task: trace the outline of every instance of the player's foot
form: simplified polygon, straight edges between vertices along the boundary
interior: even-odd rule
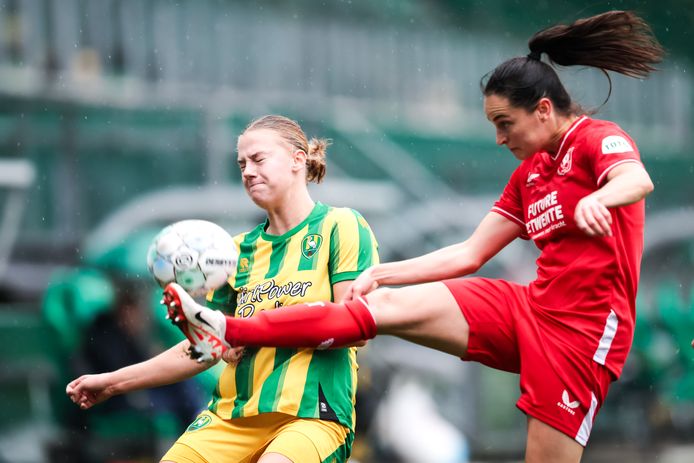
[[[179,285],[175,283],[171,283],[166,286],[161,303],[167,307],[167,318],[182,331],[191,344],[189,356],[199,362],[217,361],[230,346],[225,340],[226,321],[223,313],[203,306],[195,302],[191,296]]]

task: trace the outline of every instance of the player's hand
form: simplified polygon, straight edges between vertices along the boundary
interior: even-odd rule
[[[359,275],[350,285],[342,301],[349,301],[354,300],[364,295],[369,293],[380,286],[373,276],[373,271],[374,267],[370,267]]]
[[[108,379],[108,373],[103,374],[89,375],[84,375],[74,380],[67,385],[66,389],[66,393],[74,403],[78,405],[81,409],[85,410],[112,397],[114,392]]]
[[[612,236],[612,217],[609,209],[593,197],[589,195],[581,199],[576,205],[574,218],[579,229],[590,236]]]
[[[233,365],[237,365],[241,359],[245,351],[245,347],[240,346],[238,347],[232,347],[226,350],[222,355],[222,359],[227,363]]]

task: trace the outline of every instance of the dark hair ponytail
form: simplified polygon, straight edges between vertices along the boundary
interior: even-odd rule
[[[557,25],[534,34],[529,41],[529,56],[510,59],[496,67],[482,89],[484,95],[496,94],[508,98],[512,105],[532,111],[541,97],[549,97],[558,111],[565,114],[577,110],[552,66],[539,60],[543,52],[547,55],[550,62],[565,66],[578,65],[590,66],[606,71],[612,71],[632,77],[644,77],[656,69],[654,65],[662,60],[664,52],[647,23],[631,11],[611,11],[577,21],[569,25]]]

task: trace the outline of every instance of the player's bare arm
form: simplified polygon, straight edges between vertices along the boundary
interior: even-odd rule
[[[490,259],[521,234],[522,230],[519,225],[496,213],[490,211],[467,240],[415,258],[373,266],[365,271],[354,281],[347,295],[347,300],[351,300],[368,293],[380,286],[386,285],[417,284],[464,276],[475,272]]]
[[[214,362],[201,364],[190,359],[188,352],[190,348],[189,342],[185,340],[162,353],[144,362],[128,366],[112,372],[92,375],[84,375],[74,380],[67,385],[66,392],[72,401],[83,409],[87,409],[116,395],[127,393],[132,391],[171,384],[194,376],[212,366]]]
[[[576,206],[575,215],[575,220],[578,227],[590,236],[612,236],[611,227],[612,219],[609,208],[631,204],[644,198],[653,191],[654,186],[647,172],[639,163],[629,162],[617,166],[608,173],[607,181],[603,187],[580,200]]]

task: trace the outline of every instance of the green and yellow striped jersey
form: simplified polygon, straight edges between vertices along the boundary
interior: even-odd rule
[[[280,236],[266,234],[267,221],[248,232],[234,238],[240,251],[236,275],[229,279],[229,284],[208,295],[208,305],[239,317],[251,317],[263,310],[271,310],[300,303],[333,300],[332,285],[342,281],[353,280],[368,267],[378,263],[377,244],[369,225],[358,212],[347,208],[334,208],[317,202],[310,215],[297,226]],[[268,412],[280,412],[304,418],[315,418],[336,421],[354,430],[354,404],[356,389],[356,349],[350,348],[324,350],[275,348],[247,348],[238,366],[226,365],[219,379],[208,409],[225,419],[255,415]]]

